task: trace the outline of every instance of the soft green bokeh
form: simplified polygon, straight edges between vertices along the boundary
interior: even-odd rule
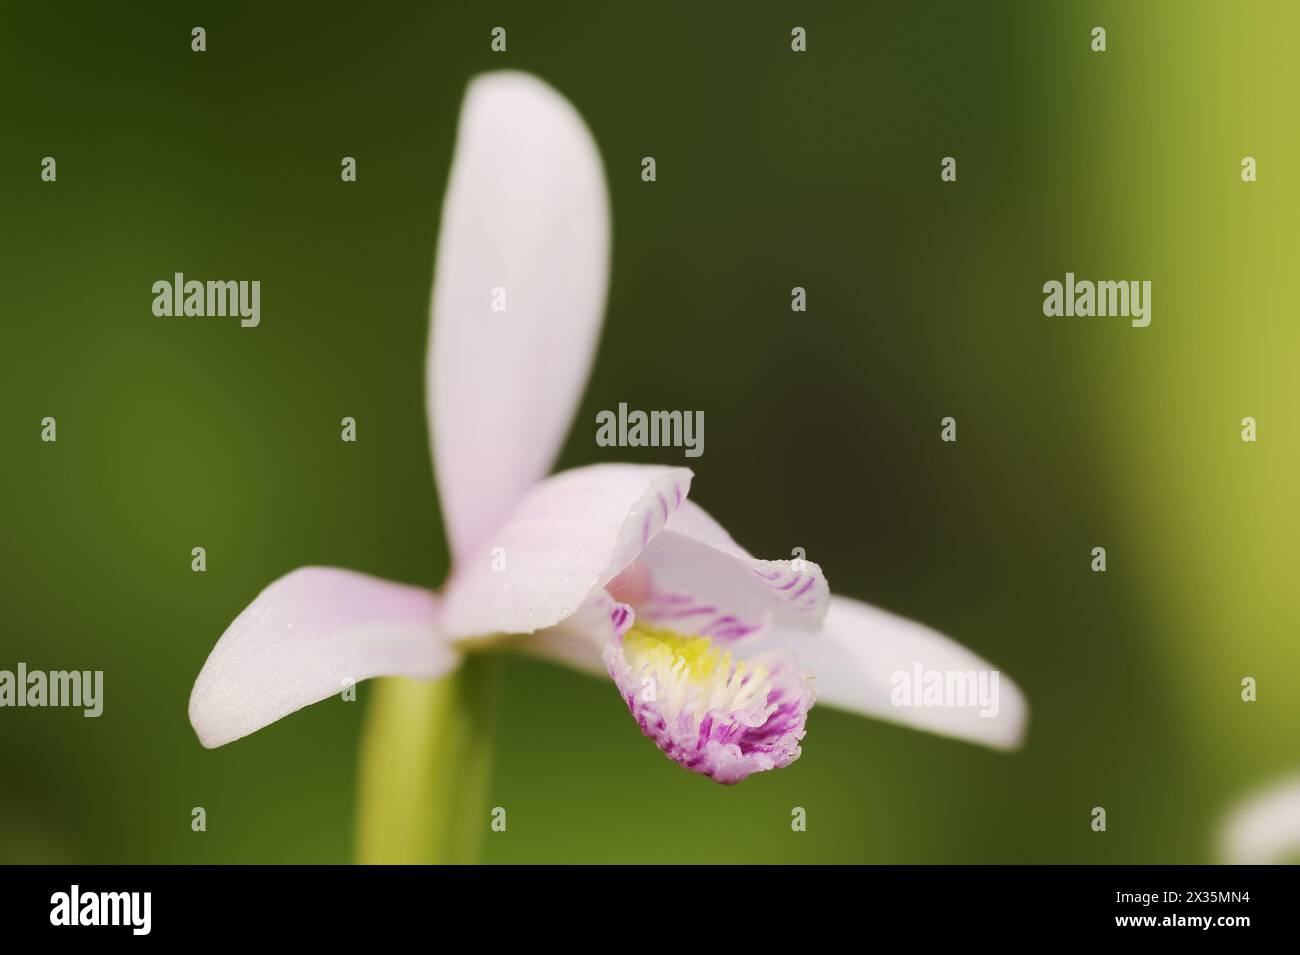
[[[1300,8],[1289,2],[916,3],[912,4],[555,4],[7,4],[0,8],[0,265],[4,314],[0,412],[4,611],[0,668],[103,668],[106,712],[96,721],[69,710],[0,710],[0,861],[342,861],[351,857],[361,703],[325,702],[216,752],[200,748],[184,713],[191,684],[217,636],[263,585],[300,564],[333,564],[434,587],[448,570],[423,417],[423,360],[437,221],[461,91],[476,71],[531,69],[569,96],[595,132],[611,179],[615,247],[608,319],[596,369],[560,466],[620,459],[682,463],[679,452],[595,447],[594,413],[612,407],[704,409],[708,428],[692,494],[756,554],[780,558],[803,546],[839,591],[921,619],[967,643],[1019,681],[1034,709],[1027,747],[1009,756],[817,708],[798,764],[727,789],[679,770],[640,736],[610,684],[520,658],[500,666],[490,804],[508,808],[509,831],[485,836],[488,861],[1208,862],[1216,823],[1233,798],[1300,765],[1300,646],[1296,256]],[[151,316],[151,283],[173,274],[262,280],[262,326]],[[1085,278],[1153,280],[1153,324],[1043,317],[1041,284],[1070,270]],[[959,443],[937,440],[942,415],[958,417]],[[1108,547],[1109,573],[1089,573],[1089,549]],[[792,25],[808,27],[809,53],[789,52]],[[809,312],[789,312],[791,286],[809,288]],[[341,416],[358,419],[359,443],[338,441]],[[1241,156],[1258,158],[1260,182],[1240,182]],[[958,183],[939,183],[943,155],[958,157]],[[493,25],[509,29],[508,53],[488,51]],[[338,181],[343,155],[358,158],[359,182]],[[658,183],[639,181],[641,156],[658,158]],[[44,415],[58,417],[58,444],[38,440]],[[1238,440],[1243,416],[1258,418],[1259,443]],[[1259,702],[1239,702],[1244,675],[1259,679]],[[58,183],[38,181],[44,155],[58,158]],[[1092,26],[1108,28],[1108,52],[1089,51]],[[808,832],[790,832],[790,807],[807,808]],[[1108,833],[1089,831],[1094,805],[1108,808]],[[207,574],[189,571],[194,545],[208,548]],[[208,53],[189,51],[193,25],[207,28]],[[208,832],[190,832],[192,806],[207,808]]]

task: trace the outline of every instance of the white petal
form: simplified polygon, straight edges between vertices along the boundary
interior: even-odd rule
[[[641,560],[650,572],[655,592],[689,595],[723,612],[756,622],[770,618],[781,626],[815,628],[825,614],[830,592],[820,566],[805,559],[758,560],[749,554],[710,516],[693,501],[687,501],[669,518],[666,528],[647,549]]]
[[[848,598],[833,596],[821,631],[813,633],[775,629],[760,639],[793,652],[812,671],[819,703],[998,748],[1015,749],[1022,742],[1027,720],[1027,702],[1013,681],[961,645],[923,625]],[[937,679],[950,688],[942,697],[926,698],[926,684]]]
[[[607,194],[601,161],[591,134],[571,104],[545,83],[524,73],[504,72],[482,75],[470,84],[462,107],[455,154],[443,211],[433,292],[427,395],[434,461],[445,523],[455,557],[462,557],[494,527],[523,492],[549,472],[585,386],[599,332],[607,291],[610,225]],[[494,288],[504,290],[505,311],[493,311]]]
[[[435,600],[432,592],[336,568],[304,567],[287,574],[264,589],[227,629],[211,652],[196,681],[189,702],[189,718],[200,740],[208,748],[223,745],[257,730],[305,706],[342,693],[349,682],[387,675],[436,678],[457,665],[458,653],[435,635]]]
[[[1225,862],[1232,864],[1274,864],[1300,857],[1300,777],[1294,777],[1253,794],[1229,813],[1220,834],[1220,853]]]
[[[603,658],[605,645],[618,642],[635,620],[635,611],[628,605],[617,601],[602,589],[586,602],[579,611],[556,625],[537,632],[519,641],[518,648],[523,652],[601,677],[609,676]]]
[[[465,559],[459,562],[443,593],[439,628],[451,639],[529,633],[553,626],[573,614],[636,558],[661,529],[688,492],[692,472],[681,468],[610,464],[570,470],[554,476],[531,489],[512,510],[504,523]]]

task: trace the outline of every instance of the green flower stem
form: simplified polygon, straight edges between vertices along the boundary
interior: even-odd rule
[[[490,824],[488,801],[491,757],[491,715],[495,664],[489,654],[470,654],[457,671],[435,682],[395,678],[373,681],[368,692],[370,699],[361,743],[356,837],[358,861],[365,864],[477,863],[481,841]]]

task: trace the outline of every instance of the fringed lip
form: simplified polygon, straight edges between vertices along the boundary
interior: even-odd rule
[[[666,629],[635,625],[619,641],[608,644],[602,657],[637,725],[666,755],[685,768],[724,784],[734,784],[754,773],[785,767],[799,757],[808,712],[815,700],[810,681],[789,653],[776,651],[744,661],[706,636],[680,634]]]

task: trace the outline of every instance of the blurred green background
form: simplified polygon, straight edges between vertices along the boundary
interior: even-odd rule
[[[967,644],[1020,682],[1033,708],[1026,748],[1006,755],[816,708],[797,764],[726,789],[677,768],[641,737],[610,684],[526,659],[501,665],[492,802],[509,810],[509,832],[485,838],[486,861],[1210,862],[1215,825],[1236,797],[1300,766],[1300,645],[1296,257],[1300,6],[1286,2],[947,3],[906,4],[269,3],[5,4],[0,8],[0,266],[4,310],[0,421],[4,612],[0,667],[104,669],[105,715],[90,721],[73,710],[0,710],[0,861],[347,861],[351,855],[358,741],[365,703],[324,702],[218,751],[202,750],[185,717],[190,686],[218,635],[263,586],[299,564],[330,564],[435,587],[449,565],[430,470],[421,384],[435,238],[462,88],[477,71],[530,69],[568,95],[593,130],[608,169],[614,222],[613,283],[597,367],[559,466],[618,459],[682,463],[680,451],[597,448],[594,413],[618,406],[704,409],[708,428],[692,494],[759,557],[805,548],[838,591],[922,620]],[[262,280],[262,324],[154,318],[150,285],[173,274]],[[1065,275],[1153,281],[1153,323],[1043,317],[1041,285]],[[338,441],[341,416],[358,419],[358,444]],[[339,182],[340,157],[357,157],[359,182]],[[958,444],[939,442],[942,416],[958,418]],[[58,418],[58,444],[38,440],[43,416]],[[940,183],[939,159],[957,157],[958,182]],[[1090,549],[1107,547],[1109,572],[1090,573]],[[790,313],[793,285],[808,288],[808,313]],[[792,26],[808,28],[808,53],[790,52]],[[1259,702],[1240,702],[1240,679],[1258,678]],[[191,547],[207,547],[208,573],[190,572]],[[1242,156],[1258,158],[1259,182],[1240,181]],[[508,52],[490,52],[489,30],[507,27]],[[1260,422],[1256,445],[1239,440],[1244,415]],[[790,807],[807,808],[808,832],[790,831]],[[658,182],[639,180],[643,155],[657,157]],[[207,808],[208,832],[190,831],[192,806]],[[45,155],[58,159],[57,184],[38,178]],[[1108,29],[1108,52],[1089,50],[1095,25]],[[208,52],[190,52],[194,25],[206,27]],[[1108,832],[1089,829],[1096,805],[1108,809]]]

